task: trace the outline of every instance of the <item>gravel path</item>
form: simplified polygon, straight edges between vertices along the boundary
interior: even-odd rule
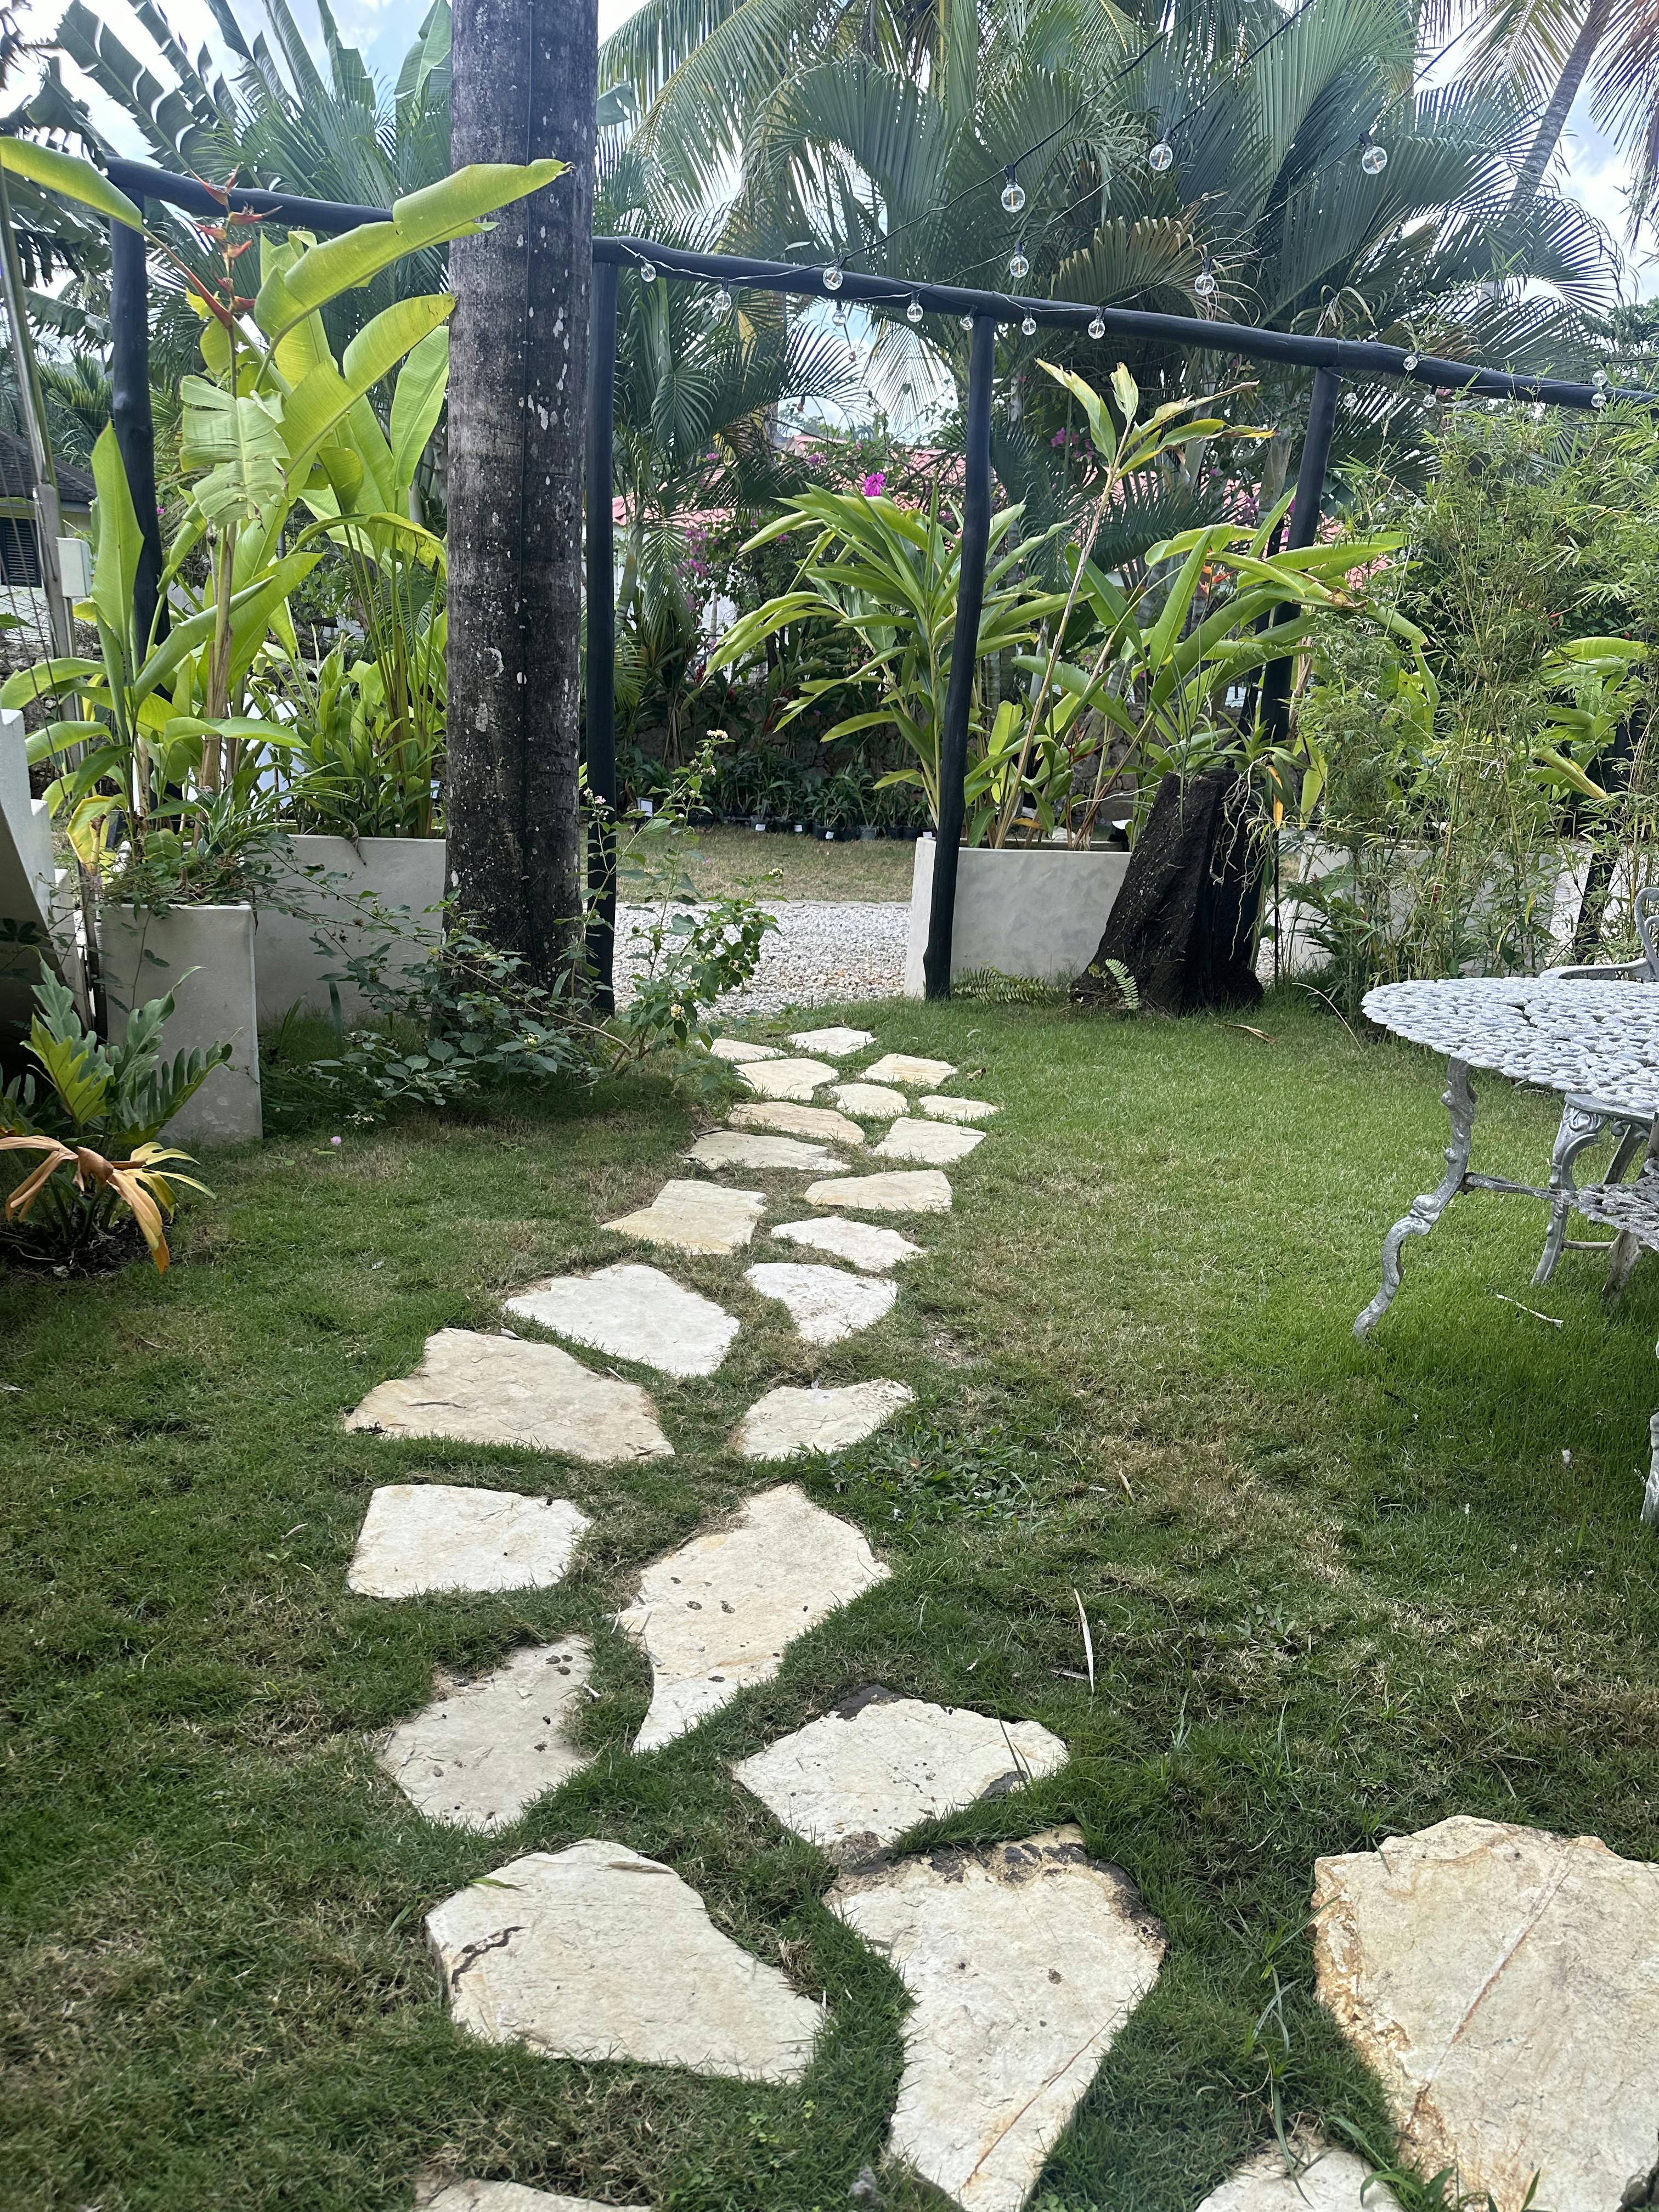
[[[763,902],[780,926],[764,939],[759,968],[748,989],[726,994],[718,1004],[721,1014],[772,1013],[791,1007],[902,995],[908,922],[908,904],[866,902]],[[654,910],[620,907],[617,918],[617,994],[625,1001],[629,992],[625,978],[641,963],[629,949],[630,931],[652,921]]]

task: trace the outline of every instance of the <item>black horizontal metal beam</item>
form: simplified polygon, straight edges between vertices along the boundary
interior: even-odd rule
[[[362,224],[392,221],[391,210],[325,201],[252,187],[230,186],[227,195],[231,210],[272,217],[291,227],[338,234]],[[211,221],[223,217],[226,200],[198,180],[148,165],[117,158],[107,161],[105,171],[112,184],[135,199],[155,198]]]
[[[1099,317],[1109,335],[1317,370],[1328,368],[1350,378],[1383,376],[1489,397],[1534,400],[1573,409],[1590,410],[1599,398],[1641,401],[1659,407],[1659,393],[1609,386],[1602,395],[1589,383],[1506,371],[1425,355],[1410,355],[1406,348],[1370,341],[1310,336],[1184,316],[879,276],[847,268],[835,290],[824,285],[823,267],[691,251],[632,237],[595,237],[594,258],[635,267],[646,261],[669,276],[846,301],[891,305],[917,300],[925,312],[957,315],[993,314],[1006,323],[1030,318],[1043,326],[1086,326]]]

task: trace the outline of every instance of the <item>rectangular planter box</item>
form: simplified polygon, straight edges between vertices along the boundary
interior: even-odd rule
[[[407,943],[407,953],[396,946],[387,967],[393,972],[417,968],[441,934],[440,905],[446,890],[447,845],[443,839],[365,838],[356,843],[344,837],[300,834],[288,841],[289,860],[278,872],[275,890],[283,904],[259,905],[255,952],[259,1022],[278,1020],[296,1005],[325,1015],[331,1012],[328,976],[342,972],[346,959],[367,954],[394,935]],[[337,984],[343,1018],[359,1020],[372,1011],[354,986]]]
[[[963,847],[959,852],[951,975],[986,968],[1051,983],[1067,982],[1082,971],[1094,954],[1127,871],[1129,855],[1125,852],[1045,847],[996,849]],[[925,995],[923,962],[928,931],[936,842],[925,837],[915,845],[906,969],[906,994],[913,998]]]
[[[172,992],[177,1004],[163,1031],[163,1054],[169,1061],[180,1051],[206,1050],[222,1040],[233,1044],[233,1060],[215,1071],[162,1133],[161,1141],[191,1148],[261,1137],[261,1097],[257,1041],[253,908],[246,904],[226,906],[178,906],[158,915],[126,908],[106,908],[99,918],[98,936],[113,1036],[121,1033],[131,1008]]]

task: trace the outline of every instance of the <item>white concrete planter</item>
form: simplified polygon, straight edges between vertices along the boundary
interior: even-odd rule
[[[98,933],[103,977],[110,1004],[112,1036],[121,1033],[131,1009],[171,993],[176,1006],[163,1031],[163,1051],[169,1062],[179,1051],[207,1050],[221,1041],[233,1044],[233,1059],[213,1073],[165,1130],[161,1139],[187,1147],[257,1139],[262,1135],[261,1096],[257,1040],[253,910],[246,903],[225,906],[175,906],[159,915],[122,907],[106,908],[99,918]]]
[[[985,968],[1052,983],[1071,981],[1092,958],[1125,876],[1129,857],[1126,852],[1037,847],[1013,848],[964,848],[959,852],[952,947],[951,976]],[[936,843],[930,837],[915,845],[906,969],[906,994],[922,997]]]
[[[283,905],[260,904],[255,949],[259,1022],[277,1020],[296,1005],[325,1015],[331,1010],[328,976],[340,974],[347,959],[370,952],[394,934],[407,944],[407,953],[396,947],[388,967],[394,971],[417,967],[441,933],[440,906],[446,887],[447,847],[444,839],[365,838],[355,843],[344,837],[300,834],[287,841],[289,860],[279,871],[276,890]],[[356,1020],[371,1011],[355,986],[337,984],[343,1017]]]

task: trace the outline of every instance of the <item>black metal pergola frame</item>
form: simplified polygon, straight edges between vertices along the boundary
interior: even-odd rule
[[[939,808],[924,974],[928,998],[948,997],[970,714],[992,506],[991,422],[997,330],[1005,323],[1081,329],[1102,322],[1105,337],[1147,341],[1313,371],[1313,384],[1286,547],[1305,549],[1316,538],[1343,380],[1383,378],[1443,390],[1589,411],[1617,398],[1659,405],[1659,395],[1447,360],[1376,342],[1284,332],[1205,319],[932,283],[839,269],[830,282],[823,266],[691,251],[631,236],[594,237],[586,488],[586,757],[589,794],[602,806],[591,862],[600,889],[588,942],[597,993],[608,1009],[614,977],[616,890],[615,611],[613,423],[619,273],[627,266],[671,279],[865,305],[918,304],[923,313],[957,315],[970,330],[958,591],[939,766]],[[146,543],[135,599],[142,635],[150,627],[161,567],[149,376],[148,265],[142,237],[125,225],[112,223],[112,416]],[[391,212],[240,186],[216,193],[195,180],[143,164],[112,159],[106,173],[137,204],[150,198],[212,221],[230,210],[268,216],[289,227],[331,234],[392,218]],[[1263,701],[1287,697],[1291,662],[1286,658],[1263,670]]]

